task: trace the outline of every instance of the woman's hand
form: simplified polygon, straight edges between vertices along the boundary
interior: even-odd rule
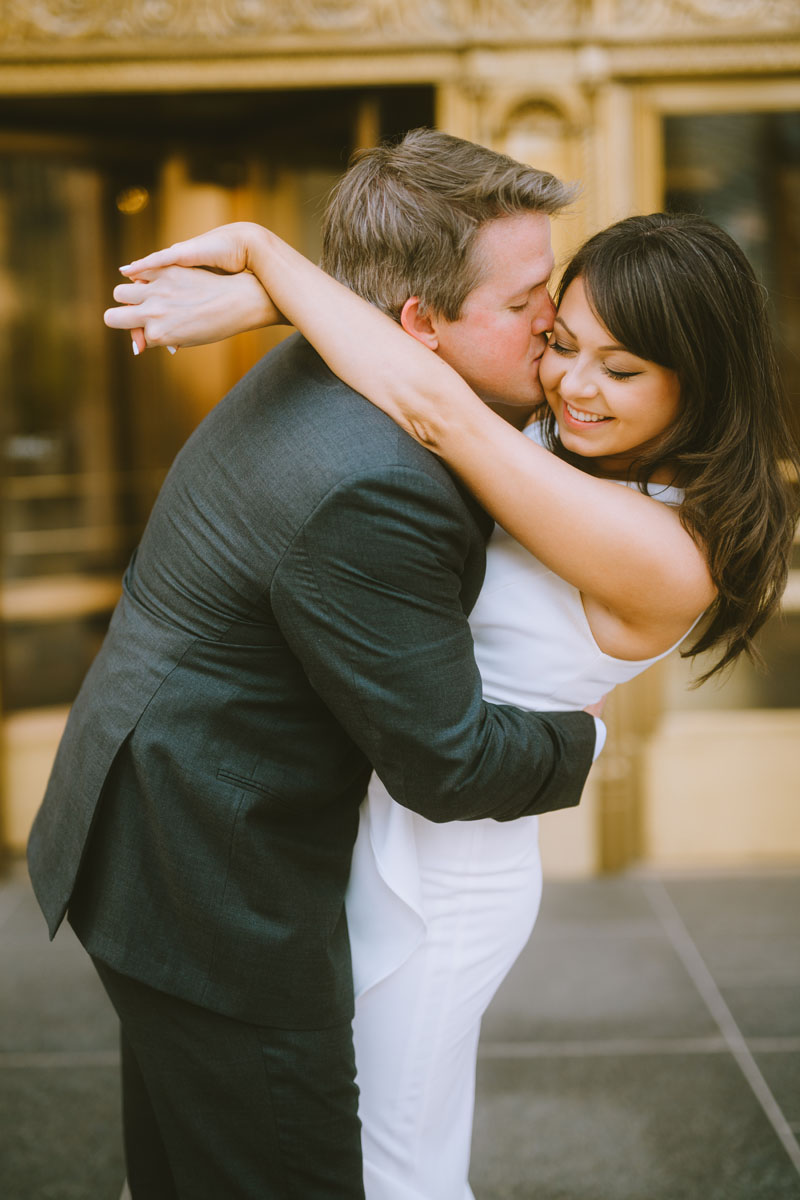
[[[223,339],[235,333],[264,326],[288,323],[255,278],[247,274],[252,246],[265,231],[253,222],[238,222],[219,227],[146,256],[119,269],[134,282],[115,288],[114,298],[128,309],[108,309],[103,318],[109,327],[131,330],[134,353],[140,353],[149,345],[164,345],[174,352],[175,347],[204,344]],[[228,273],[228,281],[207,271],[189,273],[166,269],[204,267]]]
[[[202,267],[213,268],[233,275],[251,269],[250,257],[253,244],[264,231],[262,227],[250,222],[236,222],[214,228],[207,232],[152,253],[120,268],[121,273],[132,278],[141,276],[143,272],[174,265],[189,267]]]
[[[584,707],[583,711],[587,712],[591,716],[603,719],[605,707],[610,693],[607,693],[597,701]]]
[[[143,267],[138,263],[125,268],[134,277],[132,282],[118,285],[112,294],[119,306],[105,311],[104,322],[111,328],[131,330],[135,354],[150,346],[186,347],[210,343],[249,329],[286,323],[255,276],[246,271],[231,275],[217,274],[212,271],[182,266]],[[142,262],[167,256],[171,251],[160,251]]]

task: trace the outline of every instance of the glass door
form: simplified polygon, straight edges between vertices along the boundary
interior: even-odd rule
[[[796,434],[800,437],[800,110],[669,115],[664,120],[665,208],[702,213],[726,229],[743,248],[765,288],[765,296],[771,310],[781,371],[791,403]],[[768,669],[764,672],[742,660],[723,686],[681,695],[682,707],[779,709],[800,707],[800,552],[784,600],[782,616],[772,619],[758,641]]]
[[[0,506],[0,844],[22,850],[68,709],[104,634],[124,569],[169,464],[193,428],[236,380],[287,331],[256,332],[171,358],[160,350],[133,360],[128,339],[103,327],[102,311],[109,306],[119,264],[209,226],[247,217],[269,225],[313,258],[319,254],[319,227],[324,199],[356,145],[432,120],[432,90],[389,88],[374,92],[342,89],[329,92],[31,98],[0,103],[0,343],[2,488]]]
[[[800,546],[796,546],[792,572],[780,615],[771,620],[757,639],[765,670],[743,659],[720,681],[692,691],[689,681],[703,669],[673,655],[661,669],[661,715],[646,752],[643,827],[644,856],[664,865],[770,863],[800,859],[800,812],[797,808],[800,731]],[[747,85],[661,85],[644,93],[645,127],[656,140],[661,155],[661,207],[702,213],[726,229],[746,252],[765,288],[765,298],[771,310],[782,374],[792,405],[795,431],[800,437],[800,89],[795,85],[749,81]]]

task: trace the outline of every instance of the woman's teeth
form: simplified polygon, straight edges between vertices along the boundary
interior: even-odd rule
[[[575,409],[567,403],[565,403],[566,410],[572,418],[583,423],[596,423],[610,419],[609,418]]]

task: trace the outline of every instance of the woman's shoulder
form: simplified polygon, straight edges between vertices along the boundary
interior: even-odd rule
[[[533,418],[522,430],[525,436],[539,445],[548,448],[545,440],[544,429],[544,423],[542,419]]]
[[[650,498],[658,501],[672,508],[679,508],[683,502],[685,490],[671,485],[651,482],[645,486],[645,494]],[[619,481],[613,481],[638,489],[639,484],[634,481]]]

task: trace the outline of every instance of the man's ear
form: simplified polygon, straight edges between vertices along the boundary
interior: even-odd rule
[[[400,323],[404,330],[434,351],[438,350],[439,339],[435,321],[430,316],[421,306],[420,298],[414,295],[405,302],[400,315]]]

